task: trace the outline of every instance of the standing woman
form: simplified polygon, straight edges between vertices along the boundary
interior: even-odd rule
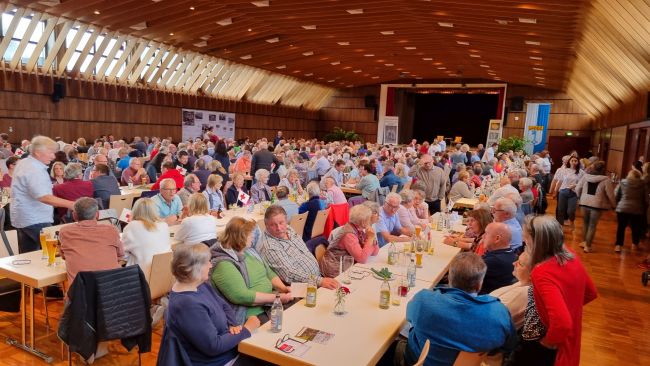
[[[536,365],[575,366],[580,365],[580,353],[583,306],[592,301],[598,296],[593,283],[578,257],[565,247],[562,227],[552,216],[528,216],[523,228],[523,239],[527,243],[526,250],[530,256],[532,295],[542,330],[538,340],[534,344],[540,345],[547,355],[547,362],[541,362],[538,358]]]
[[[562,225],[564,225],[564,220],[568,218],[571,227],[574,227],[575,214],[577,206],[578,196],[576,195],[575,188],[579,180],[584,175],[584,171],[580,167],[579,159],[575,156],[571,156],[567,163],[566,169],[563,174],[562,179],[559,183],[558,208],[556,215],[557,221]]]
[[[624,244],[625,230],[629,224],[631,227],[633,244],[635,249],[637,248],[645,227],[645,215],[648,204],[648,194],[646,184],[641,178],[641,173],[635,169],[631,169],[626,178],[622,180],[616,190],[616,199],[618,203],[616,207],[617,219],[618,223],[616,237],[615,252],[620,253]]]
[[[592,252],[591,246],[596,229],[597,224],[603,211],[616,207],[616,202],[613,185],[609,177],[605,175],[605,161],[597,161],[591,165],[587,172],[580,181],[576,187],[576,194],[578,195],[584,221],[583,228],[583,241],[580,245],[586,253]]]

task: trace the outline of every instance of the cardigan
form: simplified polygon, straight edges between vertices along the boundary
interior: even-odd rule
[[[123,229],[122,238],[127,265],[139,265],[145,276],[148,282],[150,274],[152,261],[154,255],[171,251],[169,227],[166,222],[160,221],[156,223],[156,228],[152,231],[147,230],[141,221],[133,220]]]

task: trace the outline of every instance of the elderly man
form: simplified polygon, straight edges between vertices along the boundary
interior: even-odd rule
[[[275,204],[282,207],[285,211],[287,216],[287,220],[290,221],[293,215],[298,214],[299,206],[292,200],[288,199],[289,193],[289,189],[285,186],[278,186],[275,191],[276,196],[278,200],[277,200]]]
[[[303,241],[288,224],[287,216],[285,210],[277,205],[272,205],[266,210],[264,220],[266,229],[259,241],[257,249],[261,255],[284,283],[289,284],[293,282],[308,282],[312,277],[316,279],[319,286],[334,290],[340,285],[336,279],[321,276],[318,263]]]
[[[522,239],[522,227],[516,218],[517,210],[516,204],[511,199],[505,198],[499,198],[492,208],[492,213],[495,221],[506,224],[510,230],[511,237],[510,242],[510,248],[517,253],[521,250],[523,240]]]
[[[509,193],[519,194],[518,190],[512,186],[510,179],[507,177],[501,177],[500,182],[500,187],[494,191],[488,200],[488,205],[493,206],[498,199],[503,198]]]
[[[315,165],[316,171],[319,177],[323,176],[327,173],[331,166],[329,161],[327,158],[328,155],[327,150],[323,149],[318,153],[318,158]]]
[[[386,198],[383,207],[379,211],[379,220],[375,225],[375,229],[379,246],[382,247],[390,242],[407,242],[411,240],[410,236],[413,234],[412,230],[401,225],[397,212],[400,208],[401,202],[402,200],[400,195],[396,193],[389,193]]]
[[[499,288],[510,285],[515,281],[513,274],[514,268],[513,264],[518,258],[517,254],[510,248],[511,234],[509,227],[505,224],[500,222],[493,222],[486,227],[483,241],[486,251],[482,258],[488,267],[480,294],[490,293]]]
[[[361,191],[361,196],[366,199],[370,199],[376,190],[380,188],[380,183],[376,175],[372,173],[373,170],[370,164],[364,164],[359,166],[359,174],[361,178],[357,184],[355,188]]]
[[[264,141],[259,143],[259,150],[254,153],[251,160],[250,170],[250,174],[254,176],[255,172],[260,169],[265,169],[271,172],[272,170],[272,163],[276,166],[280,165],[281,163],[273,153],[268,150],[268,143]]]
[[[121,176],[121,183],[124,185],[128,185],[129,181],[136,185],[144,184],[148,184],[150,181],[145,169],[142,167],[142,163],[141,159],[136,157],[132,157],[129,162],[129,167],[123,170]]]
[[[82,197],[93,197],[94,189],[92,182],[82,180],[83,170],[80,163],[69,163],[64,170],[64,176],[65,180],[64,182],[53,187],[53,194],[57,197],[73,202]],[[58,213],[62,218],[65,214],[66,216],[67,208],[57,208]]]
[[[392,190],[392,187],[396,185],[397,187],[397,192],[401,191],[403,187],[403,184],[400,177],[397,176],[394,172],[394,163],[391,161],[387,161],[383,163],[384,172],[383,176],[380,181],[380,187],[387,187]]]
[[[157,181],[152,185],[152,190],[159,190],[161,183],[164,179],[172,179],[176,183],[176,187],[182,187],[184,184],[184,178],[182,174],[177,170],[172,162],[167,161],[162,164],[161,169],[161,174]]]
[[[449,273],[449,287],[437,287],[432,290],[425,289],[417,293],[407,305],[406,317],[411,326],[408,341],[398,341],[395,347],[394,365],[411,365],[415,364],[427,339],[431,342],[425,365],[452,365],[461,351],[473,353],[490,351],[501,348],[511,350],[516,343],[516,331],[507,308],[496,298],[489,295],[478,295],[486,272],[486,265],[477,254],[468,252],[457,255],[451,262]]]
[[[59,145],[49,138],[44,136],[37,136],[32,139],[29,149],[29,156],[18,163],[14,171],[11,188],[12,194],[10,209],[11,223],[17,230],[19,252],[23,253],[38,250],[40,246],[39,234],[42,228],[51,226],[53,219],[53,207],[72,208],[74,202],[57,197],[53,194],[50,176],[47,171],[48,165],[53,159]]]
[[[83,177],[84,180],[90,180],[91,178],[91,172],[93,171],[93,167],[97,165],[105,165],[108,167],[109,175],[115,177],[115,175],[112,169],[110,169],[109,161],[106,155],[97,153],[99,154],[96,154],[91,164],[85,169]]]
[[[93,197],[100,198],[104,209],[109,209],[110,195],[120,195],[121,193],[118,182],[115,177],[109,175],[109,169],[107,165],[100,164],[94,166],[91,175],[91,180],[94,190]]]
[[[446,191],[446,185],[449,180],[442,169],[433,164],[433,156],[425,154],[420,159],[417,166],[412,167],[409,172],[409,176],[414,177],[424,185],[425,201],[429,208],[429,213],[432,214],[436,212],[440,212],[440,208],[441,200],[444,200]]]
[[[276,146],[283,140],[282,133],[282,131],[277,131],[277,133],[274,139],[274,144],[272,145]]]
[[[176,182],[172,179],[168,178],[162,180],[160,184],[160,192],[152,198],[153,201],[156,205],[159,217],[170,225],[177,224],[180,219],[183,206],[181,200],[176,193],[177,189]]]
[[[325,189],[325,182],[326,178],[331,177],[334,181],[337,186],[341,187],[343,183],[343,171],[346,164],[344,160],[340,159],[336,161],[334,166],[327,171],[320,180],[321,184],[321,189]]]
[[[178,191],[177,195],[180,199],[184,210],[188,205],[190,196],[194,193],[200,192],[201,182],[197,175],[193,174],[188,174],[184,179],[183,188]]]

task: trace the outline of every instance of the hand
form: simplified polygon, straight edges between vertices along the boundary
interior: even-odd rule
[[[242,329],[242,326],[230,326],[229,329],[230,334],[231,334],[235,335],[240,333]]]
[[[255,316],[251,316],[249,317],[248,317],[243,327],[247,329],[252,333],[255,329],[259,328],[260,324],[260,323],[259,319]]]
[[[340,286],[339,282],[336,279],[332,278],[328,278],[324,277],[321,279],[320,286],[328,289],[332,289],[332,290],[336,289]]]
[[[443,239],[443,243],[448,245],[452,245],[456,240],[457,239],[453,236],[447,236]]]
[[[543,338],[541,341],[540,339],[540,344],[544,347],[550,349],[556,349],[558,348],[554,345],[544,342]]]
[[[290,293],[282,293],[284,294],[280,294],[280,299],[283,304],[285,304],[291,301],[293,301],[293,295]]]

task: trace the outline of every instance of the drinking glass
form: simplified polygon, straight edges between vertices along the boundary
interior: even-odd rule
[[[56,253],[58,240],[54,238],[47,238],[46,241],[46,246],[48,254],[48,266],[52,266],[54,264],[56,257]]]
[[[41,259],[44,259],[42,260],[48,259],[48,253],[46,241],[50,236],[51,235],[47,232],[43,231],[39,234],[39,240],[41,245],[42,251],[42,255]]]
[[[343,267],[342,269],[345,273],[345,275],[342,282],[345,284],[350,284],[351,282],[350,271],[351,269],[354,265],[354,258],[351,256],[344,256],[342,260],[343,260]]]

